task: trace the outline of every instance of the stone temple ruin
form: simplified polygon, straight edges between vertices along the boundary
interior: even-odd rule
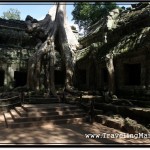
[[[136,120],[143,124],[144,124],[147,119],[146,125],[149,125],[149,116],[150,112],[149,108],[150,104],[149,100],[150,96],[150,3],[141,3],[137,4],[133,4],[131,9],[127,9],[121,12],[117,9],[110,12],[108,16],[100,20],[92,26],[88,28],[87,34],[83,37],[79,39],[77,31],[73,31],[76,35],[80,44],[79,48],[76,53],[76,59],[77,61],[75,66],[74,87],[83,92],[82,95],[75,97],[77,101],[92,99],[90,96],[94,96],[95,103],[95,109],[99,110],[96,117],[97,121],[107,126],[120,129],[120,130],[130,132],[130,123],[137,124],[133,121],[126,117],[125,121],[120,117],[118,120],[118,116],[113,116],[113,118],[109,118],[111,113],[119,114]],[[35,47],[38,42],[37,38],[26,31],[27,27],[25,21],[9,20],[0,19],[0,88],[5,89],[13,89],[17,87],[21,87],[27,85],[27,78],[28,60],[31,55],[36,51]],[[56,87],[64,87],[65,73],[61,67],[61,63],[59,53],[55,67],[55,81]],[[109,90],[110,84],[113,88],[113,97],[111,97],[111,101],[106,101],[105,92]],[[138,130],[136,125],[136,130],[132,129],[131,133],[135,133],[142,129],[144,133],[150,132],[146,129],[138,124]],[[73,98],[66,97],[65,100],[72,100]],[[113,66],[110,70],[108,69],[113,63]],[[112,79],[109,73],[112,72]],[[36,97],[34,100],[41,99]],[[61,95],[64,101],[64,95]],[[102,116],[101,114],[103,110],[104,114]],[[103,116],[108,113],[107,117]],[[110,57],[114,58],[110,61]],[[14,123],[11,127],[15,127]]]
[[[102,89],[109,84],[108,73],[106,66],[106,61],[103,57],[109,52],[113,53],[114,59],[114,70],[115,86],[117,95],[122,95],[127,96],[127,95],[139,97],[145,96],[149,94],[150,78],[150,55],[149,51],[150,45],[150,24],[149,20],[150,16],[149,9],[150,11],[150,5],[147,5],[140,8],[138,6],[130,10],[126,10],[121,13],[116,9],[111,12],[108,17],[101,20],[91,27],[89,29],[88,34],[84,38],[80,39],[80,43],[83,45],[83,49],[79,51],[78,58],[77,67],[79,72],[78,80],[80,88],[91,89],[95,90]]]
[[[114,57],[115,83],[116,93],[120,95],[141,96],[146,96],[149,92],[150,80],[149,71],[150,73],[149,50],[149,35],[150,30],[149,25],[149,12],[150,6],[146,5],[140,9],[137,7],[133,8],[130,10],[126,10],[121,13],[117,9],[112,11],[107,17],[99,21],[90,28],[86,36],[78,40],[82,46],[82,49],[78,50],[77,55],[77,62],[75,70],[76,70],[75,86],[82,90],[102,90],[105,86],[107,87],[109,83],[108,70],[107,72],[106,63],[104,57],[108,52],[112,52]],[[20,86],[24,86],[26,84],[27,70],[27,63],[28,59],[35,51],[35,47],[37,43],[37,39],[26,32],[26,24],[24,21],[8,20],[0,19],[0,39],[1,37],[0,44],[0,86],[16,87]],[[57,65],[55,73],[56,84],[63,84],[64,73],[59,70]]]
[[[33,36],[26,32],[27,28],[25,21],[14,20],[10,20],[0,19],[0,38],[1,36],[0,45],[0,87],[13,88],[22,86],[26,85],[27,75],[28,60],[31,55],[36,51],[35,46],[37,45],[38,41],[35,36]],[[64,73],[61,69],[60,67],[60,63],[58,62],[55,67],[55,79],[56,85],[64,84]],[[78,37],[78,32],[75,30],[73,30],[74,34]],[[59,52],[58,55],[58,60],[59,58]]]
[[[27,70],[27,63],[29,56],[31,56],[34,51],[34,48],[36,43],[35,39],[25,32],[26,28],[26,25],[24,21],[8,20],[0,19],[0,38],[1,36],[0,45],[0,57],[1,55],[0,62],[1,60],[0,67],[0,86],[14,87],[23,86],[26,84]]]

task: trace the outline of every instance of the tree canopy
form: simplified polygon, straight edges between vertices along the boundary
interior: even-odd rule
[[[75,19],[75,23],[78,24],[80,29],[84,28],[85,30],[91,25],[95,23],[103,17],[108,14],[108,12],[118,7],[115,2],[75,2],[74,5],[74,10],[72,11],[73,19],[74,21]]]
[[[17,9],[10,8],[8,11],[4,12],[3,11],[3,16],[1,16],[1,18],[6,19],[20,20],[20,11]]]

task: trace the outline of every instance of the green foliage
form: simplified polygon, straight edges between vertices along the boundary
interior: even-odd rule
[[[108,14],[108,12],[118,7],[115,2],[75,2],[74,5],[74,10],[72,11],[73,19],[74,21],[75,19],[75,23],[78,24],[80,29],[84,28],[85,30],[91,25],[95,23],[102,18]]]
[[[11,19],[16,20],[20,20],[20,11],[17,9],[10,8],[8,11],[4,12],[3,11],[3,16],[1,16],[1,18],[5,19],[9,19],[7,20]]]

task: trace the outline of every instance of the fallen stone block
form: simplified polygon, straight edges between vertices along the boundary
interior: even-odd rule
[[[150,132],[147,128],[142,125],[137,123],[136,121],[129,118],[126,118],[124,122],[124,128],[127,132],[132,134],[143,133],[149,134]]]
[[[105,121],[104,125],[105,125],[112,128],[120,130],[122,130],[122,129],[124,125],[124,120],[122,119],[117,119],[109,118],[109,119]]]

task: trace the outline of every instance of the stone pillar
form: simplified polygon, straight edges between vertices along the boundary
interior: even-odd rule
[[[6,74],[7,85],[10,87],[13,87],[14,79],[14,73],[17,69],[17,65],[19,64],[11,64],[10,66],[10,63],[7,67]]]
[[[12,87],[12,83],[14,79],[14,70],[11,65],[8,65],[7,71],[6,76],[7,74],[7,85],[10,87]]]

